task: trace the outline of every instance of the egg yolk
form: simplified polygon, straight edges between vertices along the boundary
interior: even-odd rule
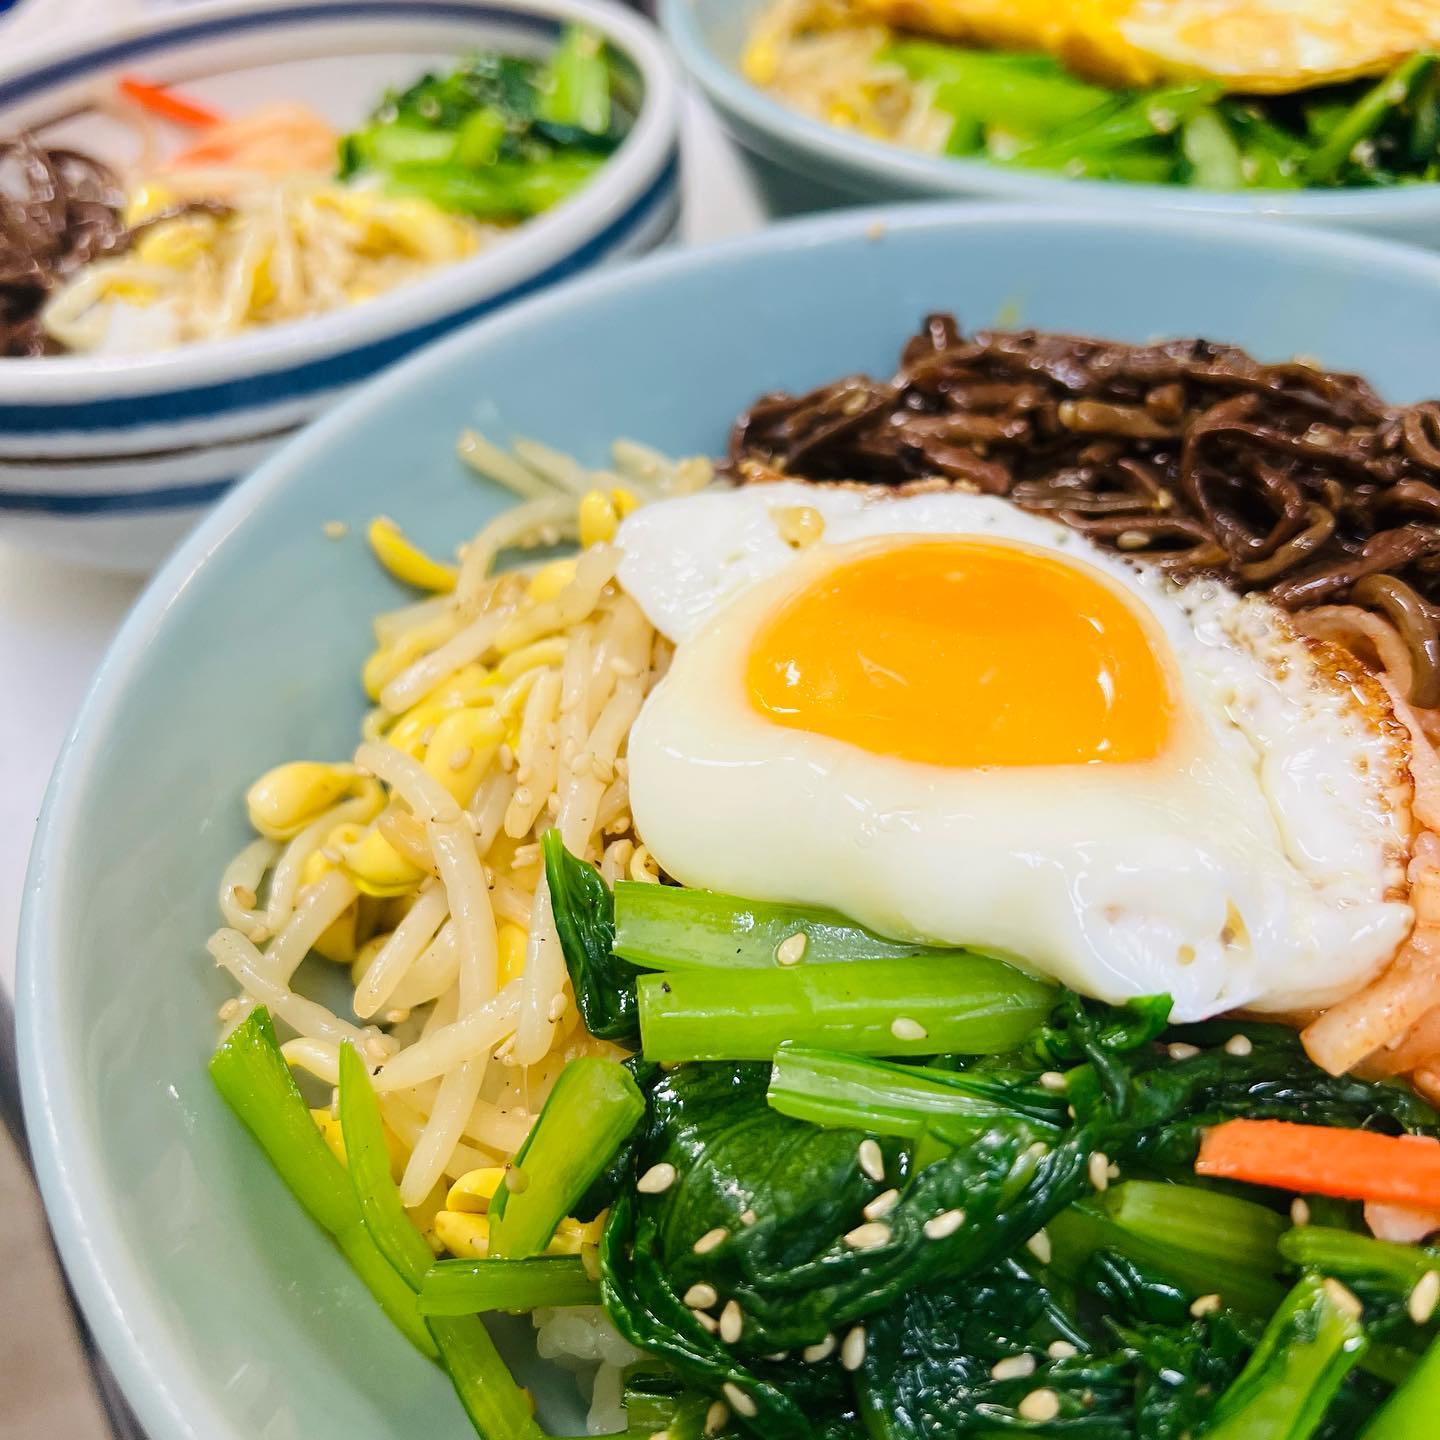
[[[788,600],[759,630],[748,655],[746,681],[752,705],[774,723],[831,737],[878,754],[947,767],[1016,766],[1143,761],[1164,749],[1174,711],[1167,671],[1155,643],[1153,625],[1122,591],[1093,569],[1023,545],[968,539],[913,542],[873,551],[833,567]]]

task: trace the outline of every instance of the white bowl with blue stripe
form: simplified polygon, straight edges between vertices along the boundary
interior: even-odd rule
[[[552,46],[566,22],[586,23],[605,35],[641,96],[635,123],[614,156],[578,195],[524,225],[479,255],[351,309],[152,354],[0,359],[0,538],[68,560],[130,572],[152,569],[214,500],[289,435],[369,375],[455,326],[585,269],[651,249],[672,234],[678,212],[677,89],[664,47],[646,22],[607,0],[228,0],[145,21],[0,71],[0,135],[27,129],[112,159],[123,140],[116,122],[92,106],[118,75],[137,71],[224,110],[242,111],[276,99],[301,99],[341,129],[358,125],[384,90],[480,48],[541,55]]]

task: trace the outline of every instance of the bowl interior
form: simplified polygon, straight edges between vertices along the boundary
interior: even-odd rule
[[[802,115],[750,83],[739,69],[747,37],[758,14],[769,8],[772,0],[660,0],[663,24],[683,62],[725,114],[734,132],[755,158],[758,177],[770,206],[783,214],[859,200],[968,195],[1058,205],[1172,211],[1225,216],[1266,215],[1383,235],[1440,247],[1440,183],[1365,189],[1210,191],[1184,186],[1097,181],[991,163],[983,159],[931,155],[891,144]]]
[[[364,704],[357,680],[371,614],[402,599],[365,552],[363,522],[383,510],[425,544],[446,551],[508,502],[460,467],[453,442],[465,424],[503,441],[518,431],[600,462],[612,437],[625,434],[673,451],[720,452],[735,413],[767,388],[803,388],[856,368],[887,373],[902,341],[928,310],[953,309],[965,324],[1018,323],[1137,339],[1201,333],[1276,359],[1298,353],[1366,374],[1393,400],[1417,399],[1440,372],[1440,260],[1363,242],[1176,221],[1125,222],[1033,211],[928,209],[883,221],[876,213],[839,217],[585,281],[464,332],[372,384],[269,462],[200,528],[147,593],[112,652],[53,785],[30,878],[21,954],[22,1051],[27,1109],[46,1197],[72,1279],[152,1440],[317,1440],[470,1434],[445,1382],[384,1320],[212,1092],[205,1071],[217,1005],[228,992],[204,954],[221,866],[247,838],[241,795],[254,775],[280,759],[348,754]],[[584,1430],[573,1382],[524,1362],[551,1431]],[[510,1326],[517,1355],[528,1350],[525,1324]],[[348,538],[326,539],[323,525],[347,520]]]
[[[0,369],[0,397],[47,401],[79,384],[102,397],[194,377],[228,379],[253,369],[268,370],[445,319],[571,256],[621,216],[654,181],[673,144],[673,104],[662,47],[644,22],[605,0],[330,0],[320,4],[223,0],[140,22],[103,44],[71,45],[8,71],[0,64],[0,136],[30,129],[52,143],[77,147],[117,166],[128,180],[150,172],[194,138],[194,132],[162,120],[139,117],[116,101],[114,83],[125,75],[172,86],[224,115],[241,116],[275,101],[302,102],[342,132],[361,126],[390,88],[403,88],[429,70],[451,68],[464,56],[485,49],[538,57],[550,52],[567,21],[590,25],[608,37],[632,127],[609,163],[576,195],[491,242],[480,253],[353,308],[252,330],[236,336],[134,355],[77,355],[8,361]]]

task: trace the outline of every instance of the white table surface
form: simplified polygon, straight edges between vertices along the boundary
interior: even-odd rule
[[[16,935],[27,857],[48,776],[106,646],[142,587],[139,581],[60,565],[10,548],[0,547],[0,730],[0,992],[14,996]],[[757,229],[764,221],[764,210],[733,148],[704,102],[691,95],[685,111],[682,242],[695,244]]]

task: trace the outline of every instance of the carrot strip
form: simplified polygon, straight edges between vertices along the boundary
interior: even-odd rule
[[[1440,1208],[1440,1141],[1425,1137],[1391,1137],[1370,1132],[1299,1124],[1285,1121],[1233,1119],[1208,1130],[1204,1134],[1195,1167],[1198,1174],[1241,1181],[1293,1191],[1421,1208]]]
[[[118,87],[123,94],[150,112],[164,119],[195,129],[202,129],[219,123],[223,117],[218,113],[163,86],[140,80],[134,77],[122,77],[118,82]]]

